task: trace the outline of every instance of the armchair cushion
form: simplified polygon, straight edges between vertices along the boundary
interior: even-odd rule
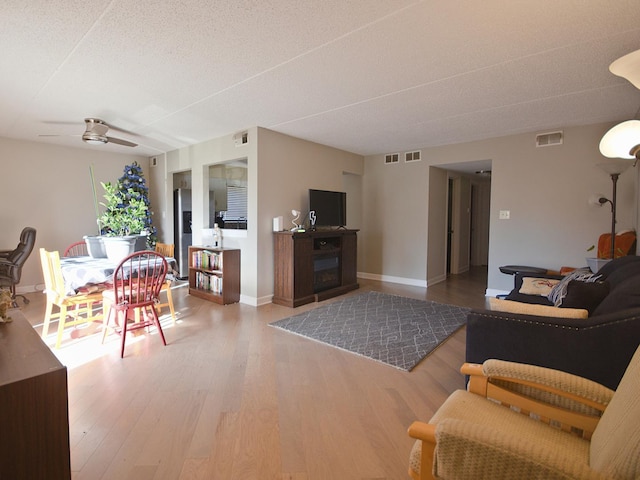
[[[583,439],[542,423],[487,400],[479,395],[460,390],[453,393],[438,410],[429,423],[436,425],[436,446],[434,468],[437,477],[463,479],[494,478],[537,478],[541,479],[592,478],[603,478],[589,473],[589,442]],[[447,456],[440,455],[440,451],[447,451]]]
[[[617,478],[640,478],[640,363],[640,347],[636,352],[625,373],[623,382],[621,382],[613,398],[604,412],[592,437],[590,451],[590,461],[591,467]]]

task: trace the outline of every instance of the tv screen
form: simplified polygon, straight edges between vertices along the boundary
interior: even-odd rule
[[[315,227],[342,227],[346,226],[346,192],[340,192],[309,189],[309,211],[315,211],[316,221]]]

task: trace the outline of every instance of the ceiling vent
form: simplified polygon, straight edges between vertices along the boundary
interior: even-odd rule
[[[421,159],[421,152],[419,151],[414,151],[412,152],[406,152],[405,155],[405,162],[409,162],[420,161]]]
[[[395,164],[399,162],[399,155],[398,153],[394,153],[392,154],[386,154],[385,157],[384,163],[387,164]]]
[[[536,147],[541,147],[548,146],[559,145],[563,144],[563,131],[558,131],[554,132],[550,132],[536,135]]]

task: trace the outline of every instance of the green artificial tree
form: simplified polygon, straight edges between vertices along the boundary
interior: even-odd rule
[[[138,221],[141,222],[142,227],[139,231],[146,231],[149,246],[154,247],[157,240],[156,235],[157,231],[152,222],[151,212],[149,208],[150,203],[149,199],[148,190],[142,169],[138,163],[134,162],[133,164],[125,166],[123,174],[118,180],[117,184],[113,186],[102,184],[106,192],[105,198],[108,200],[107,195],[111,196],[111,204],[117,204],[119,208],[131,212],[135,212]],[[109,228],[103,221],[101,226]]]

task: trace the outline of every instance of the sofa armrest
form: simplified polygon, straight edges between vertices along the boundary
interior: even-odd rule
[[[589,379],[615,390],[633,354],[640,343],[640,307],[610,314],[578,319],[552,318],[484,310],[472,310],[467,317],[466,362],[481,363],[489,359],[497,359],[529,364],[560,370]]]

